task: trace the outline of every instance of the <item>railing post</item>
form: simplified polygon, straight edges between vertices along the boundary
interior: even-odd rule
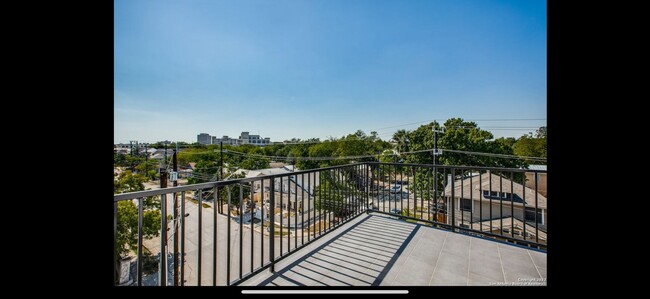
[[[451,213],[451,221],[452,231],[455,232],[455,197],[454,199],[455,193],[455,168],[452,168],[451,171],[452,172],[450,180],[451,180],[451,207],[450,205]]]
[[[271,273],[275,272],[274,268],[275,260],[275,248],[274,244],[275,232],[275,219],[274,215],[275,205],[275,177],[272,177],[270,181],[271,181],[270,186],[270,196],[269,219],[269,226],[270,232],[269,249],[270,269]]]
[[[368,163],[364,166],[366,166],[366,204],[365,206],[366,210],[366,214],[369,214],[369,207],[370,191],[372,183],[372,172],[368,169],[371,167],[370,163]]]
[[[166,250],[165,250],[167,239],[167,234],[166,201],[166,194],[161,194],[161,223],[160,244],[161,248],[160,249],[160,255],[159,278],[159,286],[166,286],[167,281],[166,274]]]
[[[120,268],[120,265],[118,264],[117,243],[117,228],[118,206],[118,202],[114,200],[114,239],[113,237],[114,255],[114,285],[118,285],[119,280],[118,279],[118,272]],[[140,261],[137,262],[140,263]]]
[[[142,285],[142,278],[143,260],[142,256],[143,250],[142,251],[143,243],[143,198],[139,196],[138,201],[138,232],[137,255],[137,285],[140,286]]]

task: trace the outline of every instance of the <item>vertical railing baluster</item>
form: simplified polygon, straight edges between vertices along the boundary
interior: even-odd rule
[[[185,210],[185,191],[181,191],[181,216],[180,220],[181,226],[181,232],[182,234],[180,248],[181,253],[180,254],[180,286],[184,286],[185,282],[184,278],[185,268],[185,217],[186,219]]]
[[[451,171],[451,179],[450,177],[451,183],[451,191],[450,189],[451,195],[451,217],[452,231],[455,232],[455,226],[456,228],[455,219],[455,168],[452,168]]]
[[[373,175],[371,169],[370,171],[371,165],[369,164],[365,164],[365,187],[364,191],[365,195],[365,212],[368,213],[370,208],[369,205],[369,201],[371,196],[370,194],[373,182]]]
[[[526,224],[527,220],[526,217],[526,187],[526,181],[525,172],[522,179],[523,180],[522,185],[523,201],[522,205],[523,219],[523,231],[522,236],[523,234],[523,239],[526,240]]]
[[[400,182],[399,187],[399,207],[400,211],[404,211],[404,190],[402,189],[404,186],[404,166],[400,166],[399,169],[399,178]],[[410,195],[411,196],[410,191],[409,193],[407,189],[406,195],[407,201]],[[395,207],[397,210],[397,203],[395,203]]]
[[[143,198],[139,196],[138,201],[138,232],[137,255],[137,282],[138,286],[142,286],[142,276],[143,262],[142,258],[143,250],[142,251],[143,243]]]
[[[397,209],[396,208],[392,208],[391,202],[391,198],[394,198],[393,194],[392,196],[393,186],[393,182],[391,182],[391,173],[393,176],[393,178],[396,174],[396,170],[394,166],[395,165],[388,165],[388,169],[389,175],[388,179],[389,181],[389,213],[393,213],[393,209]]]
[[[439,193],[438,186],[438,169],[437,169],[434,164],[434,167],[432,171],[433,175],[433,200],[432,198],[434,213],[434,221],[438,223],[438,212],[439,204],[438,191]]]
[[[461,194],[459,200],[459,211],[461,214],[461,228],[464,224],[464,209],[463,205],[464,193],[464,172],[465,171],[461,170],[461,176],[460,180]]]
[[[446,191],[446,187],[449,183],[447,181],[447,168],[443,168],[443,178],[442,195],[442,199],[446,199],[447,196]],[[445,216],[445,222],[449,222],[451,221],[450,208],[449,206],[451,202],[449,201],[445,201],[446,210],[445,213],[444,218]]]
[[[499,189],[500,211],[499,218],[500,216],[500,235],[503,235],[503,188],[502,190],[503,180],[502,173],[500,173],[499,176],[499,185],[500,183]]]
[[[239,269],[238,267],[239,273],[239,278],[241,281],[243,274],[242,276],[243,268],[243,202],[244,204],[243,195],[243,185],[240,183],[238,183],[239,189],[239,203],[238,207],[239,225]]]
[[[411,189],[413,190],[414,208],[414,214],[415,218],[418,218],[417,215],[417,174],[416,170],[414,166],[411,166],[411,171],[413,175],[413,179],[412,182],[409,178],[409,188],[408,190],[409,194],[407,198],[407,209],[410,209],[410,193]],[[420,208],[423,209],[423,202],[421,202]],[[422,219],[422,215],[421,213],[419,219]]]
[[[166,274],[166,251],[165,247],[167,239],[167,234],[166,201],[166,194],[161,194],[161,222],[160,245],[160,255],[159,278],[159,286],[166,286],[167,281]]]
[[[287,177],[287,229],[287,253],[291,253],[291,237],[290,239],[291,233],[291,185],[291,181],[290,177]]]
[[[427,220],[431,220],[431,203],[433,202],[432,197],[431,190],[432,192],[433,188],[429,188],[429,178],[428,174],[430,169],[433,177],[433,173],[432,169],[427,168],[424,173],[425,179],[422,187],[426,190],[426,197],[428,202],[427,215]]]
[[[113,240],[114,254],[113,259],[114,269],[114,285],[118,285],[119,282],[118,277],[118,273],[122,271],[120,271],[121,266],[119,260],[118,261],[117,246],[117,229],[118,207],[118,201],[114,201],[114,236]]]
[[[230,287],[231,279],[231,265],[232,261],[231,256],[231,185],[227,185],[227,221],[228,219],[227,226],[227,252],[226,256],[227,260],[226,268],[226,285]]]
[[[254,212],[255,208],[254,197],[254,181],[250,182],[250,186],[251,192],[250,190],[251,197],[250,216],[251,214],[250,222],[251,244],[251,248],[250,250],[251,254],[251,258],[250,271],[252,274],[254,267]]]
[[[283,178],[281,175],[280,180],[280,257],[284,253],[282,249],[284,242],[284,237],[282,233],[282,219],[283,203],[284,197],[282,185],[283,183]]]
[[[178,286],[178,228],[178,197],[176,191],[173,194],[173,251],[173,286]]]
[[[260,190],[261,194],[260,201],[261,221],[260,226],[261,227],[260,232],[260,264],[263,268],[264,264],[264,216],[265,212],[264,210],[265,206],[264,197],[264,179],[262,179],[260,183]]]
[[[482,207],[482,198],[484,197],[482,187],[482,174],[480,169],[479,172],[479,220],[481,233],[483,230],[483,226]]]
[[[307,203],[308,207],[307,211],[308,215],[308,224],[310,223],[313,225],[308,225],[309,230],[307,236],[308,242],[310,242],[311,238],[311,234],[313,233],[313,229],[315,226],[315,213],[311,213],[311,207],[312,195],[315,191],[315,189],[312,184],[311,180],[311,176],[312,172],[308,173],[308,196]],[[312,219],[312,214],[314,214],[314,216]]]
[[[297,227],[298,213],[298,203],[297,198],[298,192],[297,175],[294,175],[294,252],[296,248],[297,250],[297,236],[298,236],[297,231],[298,225]]]
[[[217,218],[219,190],[216,184],[213,190],[213,246],[213,286],[217,286]]]
[[[197,189],[198,195],[198,248],[197,271],[197,281],[198,279],[197,285],[201,287],[201,280],[202,252],[202,189]]]
[[[319,182],[318,186],[319,186],[318,200],[319,204],[317,209],[318,211],[318,216],[319,222],[318,229],[318,233],[319,237],[322,233],[323,219],[323,210],[322,212],[323,206],[324,191],[323,186],[324,180],[323,171],[319,171]]]
[[[490,213],[489,224],[489,231],[491,234],[493,230],[492,225],[492,221],[493,217],[492,212],[492,174],[490,170],[488,170],[489,190],[489,198],[488,196],[489,202],[489,209]]]
[[[514,238],[514,227],[515,229],[514,220],[515,219],[514,210],[514,172],[511,171],[510,181],[511,181],[510,203],[511,207],[511,225],[510,229],[511,233],[511,238],[515,239]]]
[[[417,170],[415,166],[412,167],[413,176],[413,180],[412,184],[411,181],[409,185],[411,186],[411,183],[414,192],[414,203],[417,203]],[[424,209],[424,198],[423,193],[424,193],[422,189],[420,189],[420,195],[421,199],[420,204],[420,209],[423,211]],[[422,213],[421,211],[419,219],[423,219],[423,212]],[[420,179],[424,180],[424,177]],[[416,212],[417,214],[417,210],[416,208]]]
[[[539,235],[538,222],[539,224],[538,215],[538,174],[539,173],[535,172],[533,173],[535,180],[535,212],[535,232],[536,242],[539,243]]]
[[[305,210],[304,212],[305,204],[305,186],[304,173],[302,173],[301,176],[301,209],[300,207],[301,215],[301,247],[304,246],[304,228],[305,230],[304,218]]]
[[[293,178],[293,217],[294,215],[293,222],[293,250],[295,251],[298,247],[298,177],[294,173]]]
[[[274,246],[275,240],[275,177],[270,177],[270,187],[269,220],[269,227],[270,231],[269,236],[270,236],[269,241],[269,250],[270,270],[271,274],[275,272],[274,268],[275,262],[275,244]]]
[[[469,188],[470,196],[470,223],[469,225],[470,229],[473,229],[473,225],[472,224],[474,220],[473,215],[474,206],[473,199],[473,189],[474,191],[473,184],[473,174],[471,170],[470,171],[469,175],[470,177],[470,185],[469,183],[470,189]]]

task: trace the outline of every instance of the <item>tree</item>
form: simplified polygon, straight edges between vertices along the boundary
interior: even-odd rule
[[[199,160],[196,164],[191,176],[188,180],[188,183],[191,184],[201,183],[210,181],[219,171],[219,165],[217,161],[211,160]]]
[[[537,130],[536,137],[532,137],[531,135],[523,135],[514,143],[513,147],[513,151],[515,155],[525,157],[540,157],[547,158],[547,146],[546,131],[546,127],[542,127]],[[525,162],[532,164],[538,164],[541,162],[537,160],[526,159]]]
[[[405,130],[399,130],[393,135],[393,139],[396,143],[396,148],[399,153],[405,152],[409,151],[409,132]]]
[[[117,221],[117,226],[116,251],[118,260],[114,262],[119,266],[119,259],[128,255],[130,251],[134,250],[137,246],[138,232],[138,209],[133,200],[125,200],[118,202]],[[143,237],[148,239],[159,236],[161,216],[160,211],[160,200],[156,197],[148,197],[143,200],[143,229],[142,233]],[[144,183],[147,179],[142,175],[134,174],[128,170],[121,173],[114,181],[114,194],[139,191],[144,190]]]

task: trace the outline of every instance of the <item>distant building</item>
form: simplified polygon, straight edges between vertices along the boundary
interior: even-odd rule
[[[200,144],[207,145],[212,144],[212,139],[210,135],[206,133],[201,133],[197,135],[197,142]]]
[[[206,134],[209,138],[210,135],[204,133],[197,135],[198,142],[202,144],[213,144],[217,145],[223,142],[223,144],[235,146],[245,144],[250,144],[258,146],[271,145],[270,137],[263,138],[258,135],[252,135],[247,132],[242,132],[238,138],[231,138],[225,135],[221,138],[217,138],[215,135],[211,137],[209,143],[201,143],[201,135]]]
[[[221,138],[216,138],[214,144],[219,144],[222,142],[227,145],[231,145],[235,146],[241,144],[240,140],[238,139],[229,138],[227,135],[225,135]]]
[[[485,226],[490,227],[486,231],[500,234],[501,230],[510,234],[512,229],[512,234],[522,237],[531,238],[536,233],[534,228],[539,226],[540,240],[545,242],[547,210],[547,198],[533,189],[516,182],[510,181],[508,178],[489,173],[484,173],[480,175],[471,175],[454,181],[453,194],[451,182],[445,187],[447,215],[451,215],[451,193],[454,197],[455,221],[457,226],[469,228],[481,227]],[[451,224],[449,216],[446,221]],[[524,232],[524,220],[526,228]]]
[[[544,196],[547,196],[547,172],[525,172],[526,180],[526,187],[533,189],[536,189],[535,185],[537,182],[537,188],[538,192]],[[540,170],[547,171],[547,165],[529,165],[527,169],[534,170]]]
[[[242,132],[239,138],[241,140],[241,144],[250,144],[259,146],[268,145],[270,144],[270,138],[261,138],[260,135],[250,135],[249,132]]]

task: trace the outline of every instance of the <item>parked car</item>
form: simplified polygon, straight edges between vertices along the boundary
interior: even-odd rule
[[[213,198],[213,191],[210,187],[209,189],[205,189],[201,190],[201,197],[203,201],[211,201]],[[193,196],[193,199],[198,200],[198,196],[199,192],[195,192]]]
[[[400,193],[402,192],[402,188],[401,185],[396,184],[395,186],[394,184],[394,186],[390,188],[390,193]]]

